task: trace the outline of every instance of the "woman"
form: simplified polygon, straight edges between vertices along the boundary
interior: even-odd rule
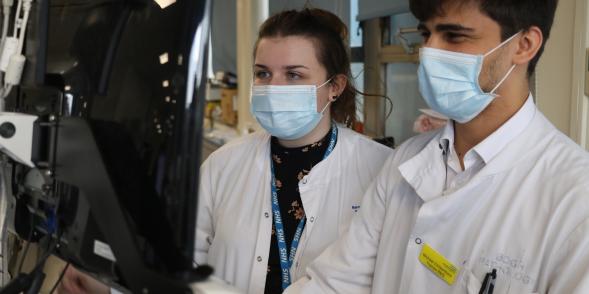
[[[358,92],[351,84],[350,63],[346,47],[347,29],[337,16],[321,9],[304,9],[300,11],[286,11],[270,17],[261,27],[254,53],[254,85],[252,91],[252,113],[265,131],[252,134],[224,146],[212,154],[202,165],[200,186],[195,259],[198,264],[211,264],[217,276],[248,293],[280,293],[293,281],[304,274],[305,267],[344,231],[348,228],[350,218],[358,211],[363,193],[390,153],[390,149],[344,127],[355,122],[355,96]]]

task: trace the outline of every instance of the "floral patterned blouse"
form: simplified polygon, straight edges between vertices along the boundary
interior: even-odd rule
[[[331,135],[330,131],[326,136],[319,141],[315,143],[301,147],[293,148],[287,148],[280,145],[276,137],[271,137],[271,148],[272,160],[274,165],[278,198],[285,234],[285,239],[289,250],[296,230],[300,221],[305,215],[298,187],[298,183],[304,176],[308,174],[315,165],[321,161],[327,149]],[[281,267],[279,257],[277,239],[275,233],[274,221],[273,223],[271,243],[268,264],[268,270],[265,287],[265,294],[282,293],[282,284]]]

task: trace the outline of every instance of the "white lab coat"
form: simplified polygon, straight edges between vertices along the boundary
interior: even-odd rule
[[[353,219],[349,232],[345,234],[308,267],[308,275],[291,286],[285,293],[389,293],[410,294],[479,293],[484,276],[494,268],[499,272],[494,294],[515,293],[540,293],[571,294],[589,293],[589,154],[554,128],[535,107],[533,117],[527,127],[462,187],[446,195],[442,195],[446,169],[439,142],[441,131],[423,135],[412,139],[400,147],[386,163],[381,173],[364,198],[361,213]],[[418,258],[425,242],[461,269],[455,282],[451,287],[421,264]]]
[[[197,263],[206,263],[214,267],[215,275],[247,293],[264,293],[272,230],[270,178],[270,135],[264,131],[250,135],[224,146],[212,154],[202,165],[200,182],[195,257]],[[331,154],[317,165],[299,183],[301,198],[307,219],[306,225],[291,270],[291,276],[293,281],[304,275],[306,266],[348,228],[350,221],[368,186],[376,176],[392,150],[344,127],[339,127],[337,143]]]

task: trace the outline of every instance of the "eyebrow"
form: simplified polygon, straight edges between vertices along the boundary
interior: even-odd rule
[[[441,23],[443,24],[438,24],[435,26],[435,30],[439,32],[445,32],[449,31],[456,32],[474,32],[473,28],[466,27],[459,24],[449,23]],[[425,25],[423,22],[418,25],[418,29],[422,31],[429,31],[429,30]]]
[[[303,65],[288,65],[283,67],[284,69],[291,70],[295,69],[304,68],[309,70],[309,68]],[[269,67],[265,65],[261,64],[256,64],[253,66],[262,68],[264,69],[268,69]]]
[[[454,32],[458,31],[465,32],[472,32],[475,30],[472,28],[465,27],[459,24],[439,24],[437,25],[436,26],[436,30],[439,32],[450,31],[454,31]]]
[[[291,65],[283,67],[288,70],[290,70],[302,68],[309,70],[309,68],[303,65]]]

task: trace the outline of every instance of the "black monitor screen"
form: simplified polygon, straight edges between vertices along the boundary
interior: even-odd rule
[[[26,52],[28,59],[21,88],[14,90],[7,102],[7,108],[14,111],[32,113],[41,116],[58,114],[64,122],[57,130],[56,153],[55,171],[58,184],[71,185],[65,198],[75,194],[61,210],[62,215],[67,212],[69,219],[62,219],[64,226],[71,227],[80,220],[80,208],[86,194],[92,193],[60,177],[73,172],[80,176],[100,178],[89,154],[87,164],[64,151],[77,144],[91,144],[75,141],[82,136],[67,137],[67,119],[79,118],[88,125],[120,205],[124,208],[125,216],[138,233],[136,239],[138,244],[148,244],[145,255],[162,254],[157,260],[166,271],[178,271],[192,266],[192,259],[200,150],[202,99],[203,62],[206,58],[208,23],[207,1],[191,0],[164,1],[142,0],[42,0],[35,3],[31,28],[27,35]],[[84,229],[97,229],[92,238],[100,239],[105,234],[95,227],[96,219],[110,217],[106,213],[84,220]],[[95,264],[81,252],[70,253],[64,255],[91,269]],[[162,9],[162,2],[173,3]],[[101,271],[99,265],[93,270]],[[91,245],[77,244],[82,247]]]

